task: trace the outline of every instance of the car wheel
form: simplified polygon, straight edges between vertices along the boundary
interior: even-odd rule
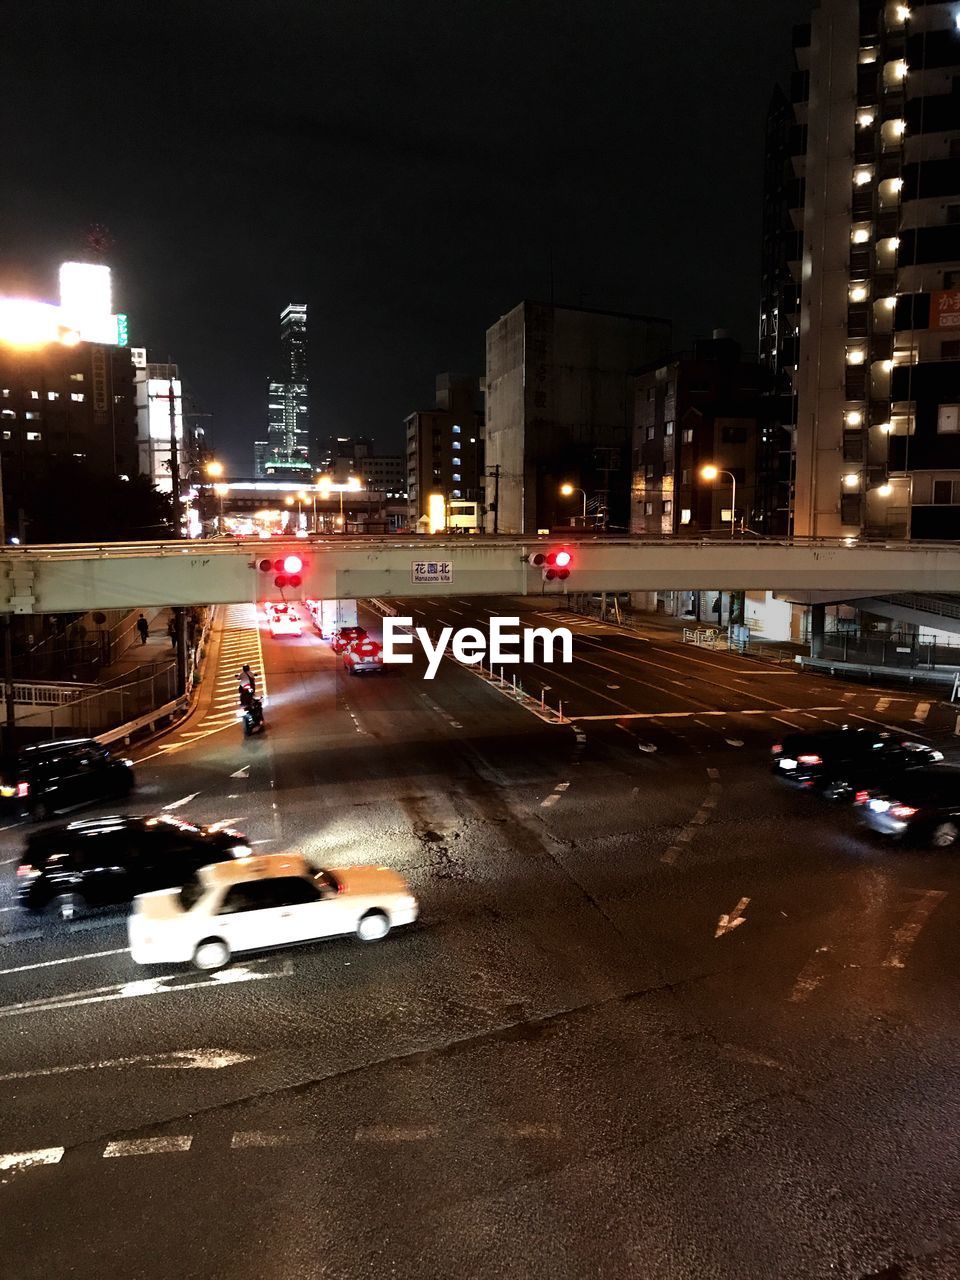
[[[78,895],[71,893],[59,894],[50,900],[47,908],[49,913],[64,922],[69,922],[77,918],[81,909],[81,901]]]
[[[361,918],[357,927],[357,937],[364,942],[369,942],[381,940],[386,936],[390,928],[389,920],[383,912],[377,911],[371,911]]]
[[[953,821],[946,821],[937,825],[932,832],[931,841],[931,846],[935,848],[950,848],[957,844],[960,837],[960,829]]]
[[[195,949],[193,959],[195,967],[202,970],[214,970],[222,968],[228,964],[231,956],[230,948],[224,940],[216,938],[208,938],[200,942]]]

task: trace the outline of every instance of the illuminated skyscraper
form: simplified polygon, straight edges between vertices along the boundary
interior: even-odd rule
[[[281,377],[268,383],[268,419],[266,449],[261,441],[255,449],[255,473],[258,478],[278,477],[287,478],[302,476],[306,481],[311,478],[310,450],[309,393],[306,359],[307,349],[307,304],[289,303],[281,313]]]

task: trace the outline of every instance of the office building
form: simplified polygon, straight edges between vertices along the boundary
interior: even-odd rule
[[[309,386],[307,367],[307,304],[289,303],[282,312],[280,319],[280,376],[268,383],[268,409],[266,442],[256,442],[254,450],[255,473],[258,478],[299,479],[309,482],[312,477],[310,437]]]
[[[411,530],[428,517],[431,495],[442,495],[448,511],[452,502],[467,501],[482,505],[484,498],[484,419],[480,381],[476,376],[445,373],[437,376],[434,407],[409,414],[405,421],[406,459],[406,490],[408,498],[409,523]]]
[[[791,270],[800,285],[799,310],[780,314],[777,324],[800,329],[792,386],[796,394],[794,530],[795,535],[955,538],[960,534],[960,92],[960,36],[955,5],[940,3],[865,4],[852,0],[821,0],[808,27],[795,32],[796,65],[787,130],[793,179],[785,184],[793,226],[802,232],[802,257]],[[771,292],[764,297],[767,359],[791,344],[772,337]]]
[[[364,488],[373,491],[406,496],[405,463],[401,455],[379,454],[371,437],[332,436],[326,439],[320,449],[317,463],[319,471],[327,473],[337,482],[343,482],[350,476],[355,476],[360,480]]]
[[[486,348],[486,470],[498,478],[488,482],[487,532],[536,534],[537,530],[564,524],[581,511],[579,493],[563,498],[559,489],[565,483],[585,492],[592,522],[627,530],[629,518],[630,482],[630,427],[629,376],[669,353],[671,324],[663,319],[574,308],[524,301],[488,329]],[[491,511],[493,486],[500,488],[496,512]]]

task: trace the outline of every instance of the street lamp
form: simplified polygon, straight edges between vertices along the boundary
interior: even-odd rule
[[[223,464],[216,460],[212,460],[206,463],[205,468],[207,475],[213,479],[218,479],[223,476],[224,468]]]
[[[731,540],[735,535],[736,505],[736,477],[731,471],[720,469],[711,463],[703,466],[700,473],[702,478],[710,483],[720,476],[726,476],[730,478],[732,487],[731,506]]]
[[[586,526],[587,510],[587,495],[584,489],[573,485],[566,481],[560,488],[560,494],[565,497],[569,497],[578,492],[582,495],[583,500],[582,507],[582,517],[583,525]]]

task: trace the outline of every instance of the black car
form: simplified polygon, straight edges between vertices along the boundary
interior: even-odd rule
[[[106,748],[91,738],[47,742],[27,747],[0,763],[0,804],[8,812],[42,821],[55,812],[126,796],[135,785],[132,761],[115,756]]]
[[[852,800],[860,789],[896,778],[906,771],[930,765],[943,760],[942,754],[922,743],[902,738],[898,735],[844,727],[833,730],[788,735],[772,747],[773,770],[784,782],[820,793],[830,800]]]
[[[202,866],[250,854],[251,850],[244,834],[216,825],[203,827],[170,817],[135,817],[115,816],[60,824],[31,835],[17,869],[19,903],[35,912],[52,906],[63,919],[70,919],[82,908],[129,902],[137,894],[181,885]]]
[[[855,798],[863,824],[875,832],[935,848],[960,848],[960,767],[940,764],[904,773],[892,786],[889,782],[883,787],[868,787],[858,792]]]

